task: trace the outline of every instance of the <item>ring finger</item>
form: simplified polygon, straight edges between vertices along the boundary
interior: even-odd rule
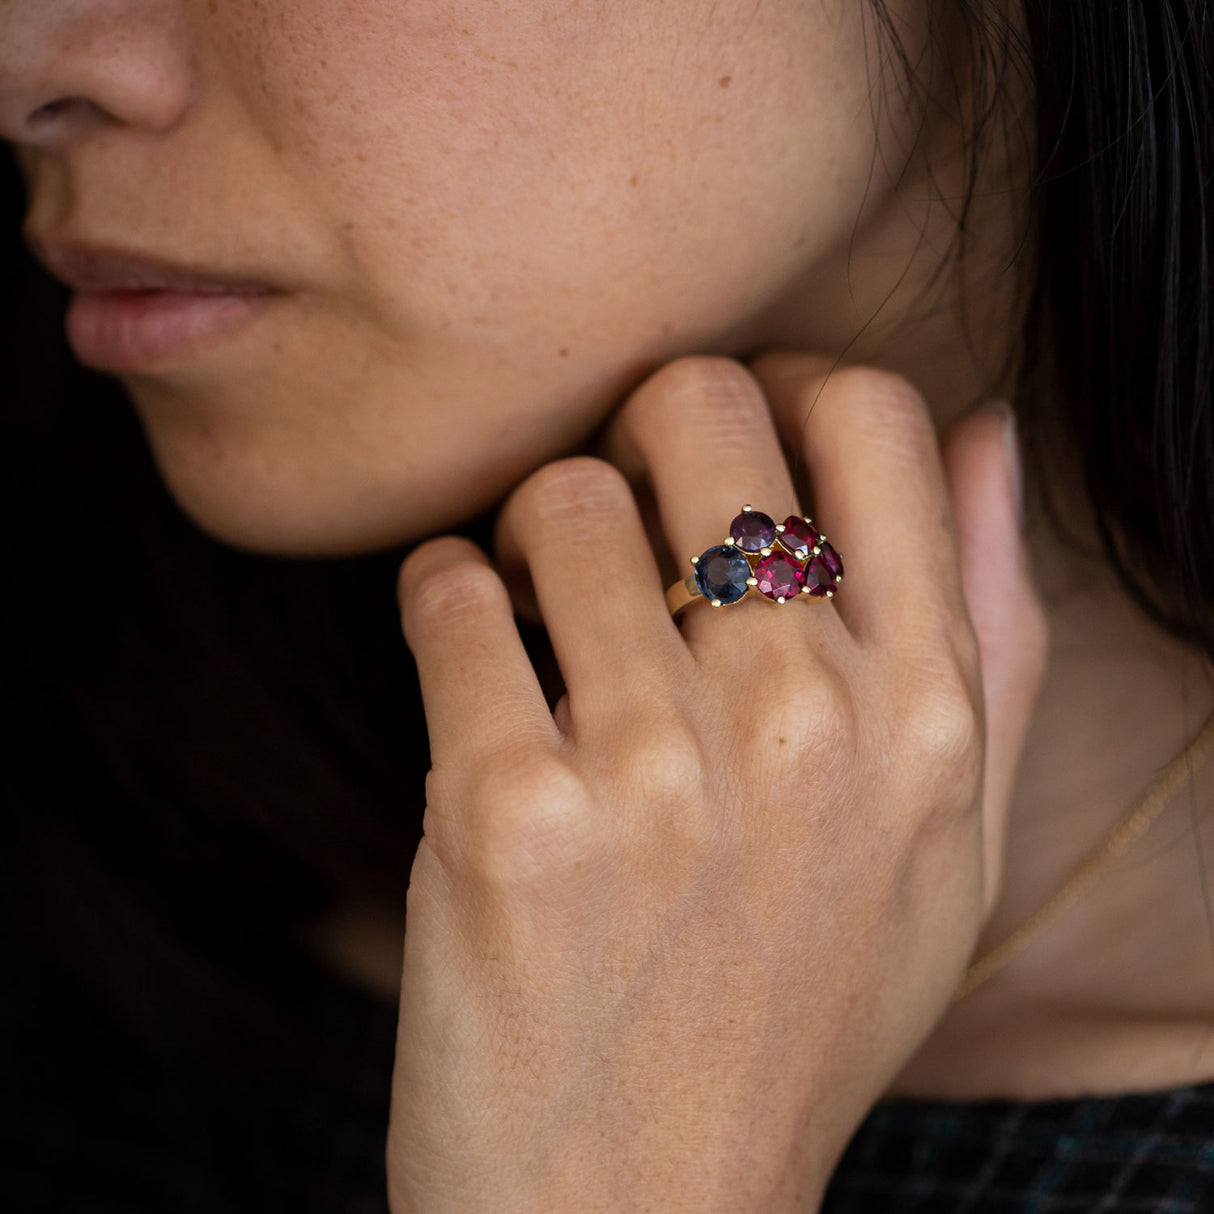
[[[724,357],[694,356],[670,362],[638,387],[622,406],[603,436],[603,454],[643,493],[652,489],[662,530],[677,564],[675,576],[681,579],[691,573],[689,558],[723,542],[743,503],[770,515],[778,525],[789,515],[803,514],[766,398],[754,377],[741,365]],[[742,610],[793,609],[793,603],[735,603],[734,625],[714,618],[706,625],[698,621],[719,614],[691,603],[683,633],[691,641],[708,627],[715,637],[734,641],[733,629],[754,627],[754,614],[741,619]],[[830,629],[843,626],[833,610],[817,622]],[[822,606],[823,600],[815,598],[809,606]],[[752,590],[747,599],[762,598]]]

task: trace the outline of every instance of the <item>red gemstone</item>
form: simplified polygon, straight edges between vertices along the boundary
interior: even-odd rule
[[[840,556],[834,548],[828,542],[824,541],[820,545],[820,554],[832,576],[843,576],[843,564]]]
[[[809,554],[817,541],[817,529],[802,518],[791,515],[783,521],[784,532],[780,533],[779,542],[786,550],[803,561]]]
[[[804,574],[801,568],[788,557],[778,552],[773,552],[770,556],[761,558],[754,567],[754,575],[757,580],[757,587],[762,594],[774,600],[781,598],[788,600],[800,594],[804,579]]]
[[[828,590],[833,590],[835,583],[835,576],[821,555],[814,555],[805,567],[804,576],[805,584],[809,586],[811,595],[818,597],[824,596]]]

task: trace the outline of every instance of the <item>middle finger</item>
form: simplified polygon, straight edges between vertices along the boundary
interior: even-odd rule
[[[664,538],[670,545],[675,577],[682,578],[694,572],[689,558],[725,541],[732,520],[746,503],[781,524],[788,515],[804,515],[767,401],[755,377],[741,364],[720,356],[688,356],[667,364],[643,383],[626,400],[603,435],[601,455],[617,466],[634,485],[653,492]],[[752,588],[744,602],[732,604],[735,611],[777,608]],[[716,614],[693,602],[684,612],[688,616]],[[824,600],[801,594],[808,606],[821,606]],[[823,614],[834,618],[828,629],[842,625],[832,610]],[[805,610],[786,601],[779,610]],[[743,626],[752,627],[756,618],[749,614]],[[713,619],[711,627],[719,631],[722,622]]]

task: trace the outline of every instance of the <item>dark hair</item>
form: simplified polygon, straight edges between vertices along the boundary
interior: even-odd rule
[[[1214,205],[1214,18],[1199,0],[1126,0],[1112,9],[1100,0],[1022,0],[1022,32],[1008,11],[1009,0],[940,0],[932,12],[956,18],[968,37],[972,120],[966,143],[970,187],[956,213],[961,250],[981,161],[998,123],[1009,121],[999,97],[1017,72],[1032,81],[1035,159],[1030,187],[1030,222],[1037,249],[1020,346],[1016,400],[1026,458],[1053,526],[1060,535],[1078,544],[1050,491],[1057,478],[1078,467],[1098,528],[1104,553],[1131,598],[1166,631],[1214,657]],[[885,0],[869,1],[904,81],[915,77]]]
[[[157,1200],[178,1210],[265,1207],[372,1209],[349,1195],[382,1172],[378,1141],[370,1154],[340,1137],[318,1091],[386,1119],[393,1015],[385,1005],[366,1040],[350,1039],[362,1015],[320,996],[297,940],[299,924],[342,892],[371,889],[400,900],[418,838],[428,754],[414,667],[399,632],[394,586],[402,550],[345,560],[285,560],[241,554],[200,534],[166,493],[120,388],[72,362],[59,333],[64,293],[33,265],[17,235],[23,196],[10,157],[2,157],[0,191],[7,348],[8,553],[14,570],[11,692],[19,725],[5,770],[12,837],[2,855],[9,988],[22,996],[5,1014],[13,1060],[8,1129],[27,1146],[28,1175],[57,1168],[44,1143],[65,1137],[96,1190],[111,1182],[134,1209],[132,1176],[150,1186],[147,1158],[163,1151],[180,1186]],[[1211,416],[1212,139],[1211,18],[1201,0],[1026,1],[1023,40],[994,4],[945,0],[968,32],[982,79],[996,82],[975,116],[968,146],[977,164],[1006,72],[1028,71],[1036,87],[1037,161],[1029,198],[1041,243],[1023,337],[1018,406],[1027,462],[1038,470],[1081,466],[1108,556],[1135,601],[1168,631],[1214,657],[1214,423]],[[100,1094],[66,1084],[103,1049],[114,1059],[121,1089]],[[104,1132],[127,1116],[147,1135],[125,1149]],[[870,0],[895,58],[902,48],[883,0]],[[484,540],[489,515],[469,521],[464,533]],[[529,646],[544,656],[543,632],[523,627]]]

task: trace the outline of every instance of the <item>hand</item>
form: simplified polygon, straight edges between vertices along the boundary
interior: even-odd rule
[[[847,1139],[948,1005],[994,897],[1009,788],[1044,662],[1045,624],[1027,577],[995,416],[965,418],[941,453],[924,400],[898,376],[806,355],[773,352],[747,367],[722,358],[683,358],[655,372],[618,410],[600,458],[577,456],[542,466],[509,495],[497,520],[496,549],[502,568],[527,567],[567,691],[551,713],[517,631],[504,581],[477,546],[450,535],[422,543],[402,564],[400,587],[404,633],[417,661],[432,749],[423,837],[411,875],[388,1160],[394,1214],[813,1211]],[[663,539],[685,574],[688,556],[720,542],[743,501],[776,516],[809,513],[845,557],[846,579],[833,602],[694,604],[675,622],[664,604]],[[805,463],[814,503],[799,498],[781,444]],[[631,485],[657,502],[656,554]]]

